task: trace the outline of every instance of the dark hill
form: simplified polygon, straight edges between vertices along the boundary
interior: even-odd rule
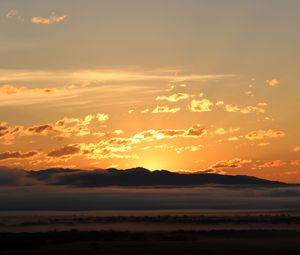
[[[87,187],[106,186],[193,186],[209,184],[228,185],[252,185],[275,186],[288,185],[284,183],[257,178],[256,177],[239,175],[235,176],[203,173],[183,174],[162,170],[150,171],[144,168],[138,167],[139,168],[134,168],[122,170],[114,169],[99,169],[91,171],[68,169],[49,169],[37,171],[32,171],[28,173],[29,176],[49,184],[64,185]]]

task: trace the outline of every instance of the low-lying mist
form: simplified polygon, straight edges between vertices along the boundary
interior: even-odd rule
[[[179,209],[275,209],[281,210],[286,209],[300,209],[300,187],[278,188],[246,187],[205,186],[197,187],[184,187],[186,188],[172,187],[131,188],[117,187],[85,188],[74,188],[63,186],[56,186],[52,185],[46,186],[35,185],[33,186],[22,186],[0,187],[0,210],[134,210]]]

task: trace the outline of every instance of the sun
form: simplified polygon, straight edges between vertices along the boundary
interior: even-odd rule
[[[172,160],[161,153],[154,151],[153,152],[149,152],[144,154],[140,156],[139,160],[137,160],[137,164],[142,167],[146,168],[152,171],[156,170],[169,169],[170,169]]]

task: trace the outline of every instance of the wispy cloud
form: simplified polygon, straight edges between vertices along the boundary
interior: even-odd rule
[[[164,90],[158,87],[159,82],[168,82],[179,79],[191,79],[191,81],[204,81],[231,77],[231,75],[202,75],[194,74],[181,76],[173,71],[166,70],[126,69],[114,69],[102,68],[104,69],[81,70],[0,70],[0,105],[9,105],[38,104],[52,102],[57,104],[64,99],[64,105],[73,104],[76,97],[80,97],[81,102],[89,100],[94,102],[94,99],[99,104],[105,104],[104,98],[110,99],[105,103],[114,104],[120,104],[122,100],[111,100],[115,97],[119,97],[119,93],[131,93],[124,100],[133,100],[132,93],[140,93],[139,97],[133,98],[140,103],[145,103],[140,97],[146,97],[150,100],[149,94],[153,95]],[[29,84],[31,87],[25,87],[24,84]],[[41,84],[47,88],[40,88]],[[179,95],[180,99],[186,95]]]
[[[300,152],[300,145],[296,146],[293,148],[294,153],[295,152]]]
[[[77,97],[79,91],[67,89],[68,88],[37,88],[19,87],[11,85],[4,85],[0,87],[0,106],[30,105],[37,104],[52,102],[69,99]]]
[[[298,160],[292,160],[290,163],[291,165],[296,166],[300,166],[300,159],[296,159]]]
[[[18,15],[18,11],[16,9],[12,9],[8,11],[5,16],[8,18],[16,17]]]
[[[7,84],[3,84],[5,85],[0,86],[0,94],[12,95],[20,93],[27,94],[25,93],[38,94],[44,93],[48,94],[53,93],[57,90],[54,88],[30,88],[22,86],[23,87],[18,87],[13,85]]]
[[[19,15],[19,11],[16,9],[12,9],[8,11],[5,15],[6,18],[8,19],[17,20],[19,22],[24,22],[25,19],[21,16]]]
[[[267,168],[280,167],[286,165],[286,164],[287,163],[282,160],[274,160],[272,161],[268,161],[263,163],[258,166],[258,168]]]
[[[49,25],[63,22],[67,17],[67,15],[64,15],[58,16],[54,14],[53,14],[49,17],[33,17],[31,18],[31,22],[34,24]]]
[[[267,112],[266,111],[265,107],[268,105],[265,103],[259,103],[255,106],[241,106],[243,107],[233,104],[235,105],[230,104],[226,104],[225,106],[225,110],[232,113],[239,112],[243,114],[254,113],[258,114],[263,113]]]
[[[189,98],[189,95],[185,93],[176,93],[174,94],[173,94],[169,96],[160,96],[156,97],[156,100],[166,100],[172,102],[177,102],[181,100]]]
[[[68,16],[69,15],[55,15],[55,13],[53,13],[48,17],[35,16],[29,19],[32,24],[46,25],[50,25],[60,23],[65,21]],[[18,10],[14,9],[10,9],[5,15],[6,18],[9,19],[15,19],[21,22],[23,22],[27,20],[27,19],[20,15]]]
[[[270,80],[266,80],[267,85],[271,87],[277,86],[279,83],[280,82],[276,79],[272,79]]]
[[[227,160],[223,160],[219,161],[214,164],[210,166],[210,168],[215,169],[231,169],[240,168],[245,164],[249,164],[253,161],[249,159],[234,158],[234,159]]]
[[[49,82],[54,81],[68,81],[70,84],[75,83],[88,83],[97,81],[106,82],[124,82],[122,83],[140,81],[167,81],[171,82],[190,81],[205,81],[232,78],[237,75],[231,74],[186,74],[182,71],[165,69],[153,70],[138,68],[118,68],[114,69],[106,68],[101,69],[91,69],[59,70],[8,70],[0,69],[0,82],[10,82],[21,81],[25,82],[36,81],[45,81]]]
[[[167,106],[158,106],[151,112],[154,113],[175,113],[179,111],[180,111],[180,107],[171,108]]]
[[[217,135],[222,135],[231,134],[236,132],[240,130],[240,128],[231,128],[227,129],[221,128],[217,128],[219,129],[215,130],[214,134]]]
[[[285,136],[285,133],[282,131],[275,131],[271,129],[267,130],[258,130],[252,131],[248,133],[247,133],[245,137],[250,140],[258,140],[266,138],[276,138]]]
[[[162,144],[164,145],[158,145],[153,148],[157,149],[166,150],[172,152],[176,152],[174,153],[180,154],[184,152],[196,152],[202,149],[203,147],[203,145],[193,145],[189,146],[179,147],[172,145],[166,144]],[[151,147],[149,145],[149,148],[147,147],[142,148],[145,150],[145,148],[148,149]]]
[[[149,109],[144,109],[140,111],[142,112],[140,113],[144,114],[149,112]]]

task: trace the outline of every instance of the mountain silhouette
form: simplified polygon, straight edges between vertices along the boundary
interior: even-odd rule
[[[240,175],[233,176],[198,172],[194,173],[185,174],[167,171],[168,170],[159,170],[151,171],[145,168],[139,167],[120,170],[114,168],[104,169],[96,169],[91,171],[76,169],[55,168],[36,171],[30,171],[26,173],[30,177],[48,184],[59,185],[64,185],[84,187],[111,186],[193,186],[209,184],[226,185],[253,185],[274,186],[289,185],[281,182],[272,181],[250,176]]]

